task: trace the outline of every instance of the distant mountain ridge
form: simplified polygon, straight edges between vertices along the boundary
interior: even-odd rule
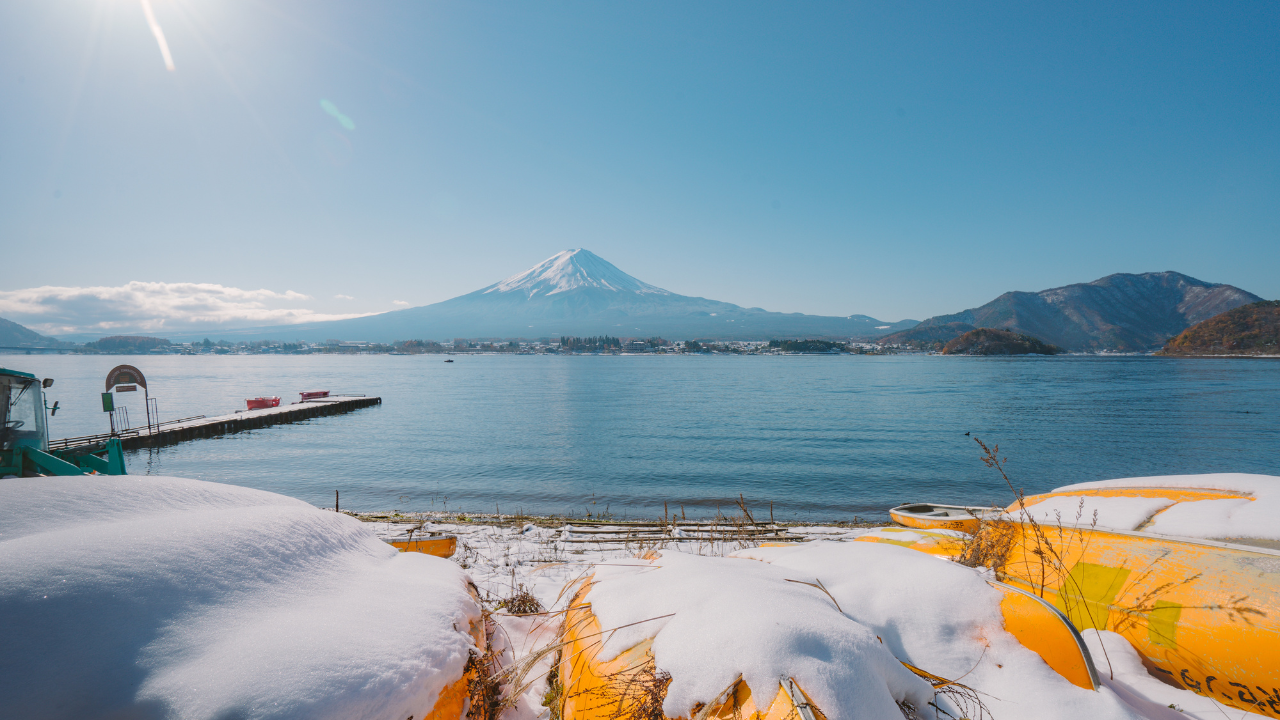
[[[61,347],[69,344],[53,338],[41,335],[15,322],[0,318],[0,347]]]
[[[1116,273],[1092,282],[1075,284],[1037,292],[1007,292],[981,307],[927,319],[911,330],[881,338],[880,342],[891,343],[917,338],[947,343],[950,331],[956,337],[971,328],[997,328],[1028,335],[1066,349],[1081,351],[1097,350],[1142,351],[1158,348],[1190,326],[1231,309],[1262,300],[1258,296],[1230,285],[1205,282],[1174,271],[1138,274]]]
[[[530,269],[473,292],[435,304],[345,320],[230,331],[213,331],[222,339],[323,340],[333,338],[386,342],[411,339],[494,338],[526,338],[599,335],[630,337],[662,336],[669,339],[752,340],[786,337],[872,338],[917,324],[914,320],[887,323],[864,315],[837,317],[771,312],[698,297],[683,296],[640,281],[584,248],[562,251]]]

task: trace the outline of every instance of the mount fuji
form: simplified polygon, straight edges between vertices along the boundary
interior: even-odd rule
[[[669,339],[766,339],[780,337],[876,337],[915,326],[913,319],[889,324],[864,315],[837,317],[771,312],[703,298],[680,295],[638,280],[586,249],[571,249],[559,253],[528,270],[468,294],[434,304],[352,319],[219,333],[219,337],[318,340],[337,338],[386,342],[411,339],[494,338],[529,338],[609,334],[621,337],[663,336]]]

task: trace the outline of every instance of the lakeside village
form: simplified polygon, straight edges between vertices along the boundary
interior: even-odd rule
[[[146,336],[113,336],[65,349],[66,353],[87,354],[216,355],[243,354],[380,354],[403,355],[438,354],[725,354],[746,355],[791,354],[891,354],[905,349],[897,346],[881,346],[872,342],[799,339],[748,341],[691,341],[673,342],[659,337],[641,338],[621,338],[607,336],[544,338],[533,340],[456,339],[446,342],[415,340],[381,343],[331,339],[321,343],[264,341],[243,341],[237,342],[205,340],[185,343],[172,343],[168,339]]]

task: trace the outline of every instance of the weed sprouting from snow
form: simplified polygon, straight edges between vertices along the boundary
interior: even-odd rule
[[[1013,547],[1017,529],[1013,523],[1005,519],[978,516],[979,525],[977,530],[965,540],[955,561],[968,567],[990,567],[998,576],[1003,572]]]
[[[667,689],[672,679],[671,675],[658,669],[651,659],[635,667],[625,669],[606,677],[599,694],[604,706],[613,705],[614,709],[608,714],[608,720],[664,720],[663,704]]]
[[[535,596],[521,582],[511,596],[503,599],[497,604],[496,609],[501,609],[511,614],[522,615],[541,613],[546,610]]]
[[[992,714],[982,701],[978,691],[956,680],[952,680],[935,675],[903,661],[903,666],[919,677],[927,681],[934,688],[935,698],[929,704],[934,710],[935,718],[939,717],[939,713],[955,720],[979,720]],[[922,720],[921,709],[900,701],[898,706],[907,720]],[[939,698],[944,698],[962,714],[958,717],[942,707],[938,702]]]

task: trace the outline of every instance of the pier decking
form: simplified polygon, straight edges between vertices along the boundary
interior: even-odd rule
[[[238,411],[232,414],[211,417],[199,416],[154,424],[150,427],[131,428],[112,435],[108,433],[49,441],[51,450],[92,451],[103,446],[112,437],[120,438],[124,450],[148,447],[157,447],[200,438],[209,437],[280,424],[290,423],[317,417],[340,414],[380,404],[382,398],[346,395],[312,399],[302,402],[270,408]]]

